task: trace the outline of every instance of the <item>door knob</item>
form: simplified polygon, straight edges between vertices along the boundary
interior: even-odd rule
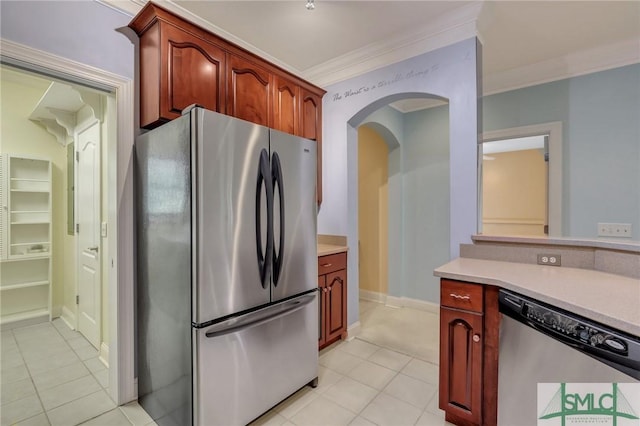
[[[480,340],[480,336],[477,334],[473,335],[473,338],[472,338],[474,342],[478,343]]]
[[[95,247],[89,247],[88,250],[93,251],[96,253],[98,253],[99,247],[97,246],[93,246]]]

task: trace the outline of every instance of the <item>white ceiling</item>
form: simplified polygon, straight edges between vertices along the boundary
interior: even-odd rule
[[[315,0],[316,8],[312,12],[305,9],[306,0],[270,1],[221,1],[159,0],[159,4],[320,86],[324,86],[477,34],[483,43],[483,82],[485,94],[634,63],[640,62],[640,1],[453,1],[343,1]],[[140,9],[146,0],[101,0],[134,13]]]

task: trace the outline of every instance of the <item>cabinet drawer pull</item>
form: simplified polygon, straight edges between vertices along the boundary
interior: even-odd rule
[[[472,338],[475,343],[478,343],[480,340],[480,336],[478,334],[474,334]]]
[[[327,264],[323,264],[320,266],[324,267],[328,267],[332,266],[332,263],[325,263]]]
[[[450,293],[450,297],[461,300],[466,301],[470,301],[470,299],[471,299],[469,295],[459,295],[454,293]]]

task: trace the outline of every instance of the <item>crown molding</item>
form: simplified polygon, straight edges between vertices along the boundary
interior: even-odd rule
[[[125,15],[132,17],[136,15],[142,8],[145,5],[146,1],[140,0],[95,0],[96,2],[101,4]]]
[[[249,43],[191,13],[171,0],[154,0],[167,9],[290,72],[303,78],[320,87],[324,87],[374,70],[475,36],[482,42],[483,38],[480,24],[490,25],[491,11],[482,0],[450,11],[417,30],[409,31],[380,43],[374,43],[352,51],[316,66],[303,71],[281,61]],[[520,67],[501,71],[483,73],[483,94],[488,95],[610,69],[640,62],[640,39],[630,39],[609,45],[594,48]],[[96,0],[101,3],[132,16],[138,13],[148,0]]]
[[[302,75],[302,71],[274,57],[266,52],[223,29],[215,25],[192,13],[186,9],[170,0],[154,0],[155,3],[198,26],[250,52],[295,75]],[[99,2],[133,17],[144,7],[148,0],[98,0]]]
[[[564,79],[620,67],[640,62],[640,39],[629,39],[623,41],[580,51],[563,56],[512,69],[490,73],[485,73],[483,81],[483,92],[484,96]]]
[[[409,31],[380,43],[373,43],[340,56],[302,72],[302,77],[321,87],[327,86],[421,54],[473,37],[478,36],[477,25],[477,20],[482,8],[482,2],[475,2],[442,15],[436,20],[417,30]]]

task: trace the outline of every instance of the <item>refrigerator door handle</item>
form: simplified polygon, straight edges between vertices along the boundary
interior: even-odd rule
[[[263,288],[267,288],[268,284],[268,274],[270,267],[269,259],[271,258],[273,250],[273,235],[272,231],[273,215],[272,209],[273,195],[272,181],[269,169],[269,156],[266,150],[261,149],[257,178],[256,191],[255,222],[257,257],[261,283]],[[262,250],[262,222],[261,218],[262,190],[264,184],[266,194],[267,214],[267,225],[266,244],[265,251]]]
[[[243,315],[235,317],[212,326],[205,333],[206,337],[210,338],[217,337],[254,327],[287,315],[292,313],[304,307],[316,299],[316,292],[314,291],[302,296]]]
[[[274,152],[272,156],[272,177],[274,192],[274,194],[276,185],[279,199],[279,243],[277,253],[274,245],[273,254],[273,280],[274,286],[277,286],[280,275],[282,269],[284,248],[285,226],[285,206],[282,170],[280,160],[277,152]]]

